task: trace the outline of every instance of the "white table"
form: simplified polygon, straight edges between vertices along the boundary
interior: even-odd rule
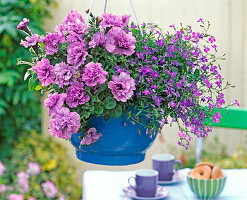
[[[109,171],[89,170],[84,173],[83,180],[83,200],[131,200],[124,196],[122,192],[122,188],[128,186],[128,177],[132,176],[136,173],[133,171]],[[224,170],[228,177],[225,188],[222,193],[216,200],[247,200],[247,169],[234,169],[232,170]],[[192,200],[197,199],[193,193],[190,190],[184,178],[184,181],[174,185],[170,185],[164,186],[169,190],[170,194],[165,200]],[[180,171],[185,175],[188,173],[189,169],[184,169]]]

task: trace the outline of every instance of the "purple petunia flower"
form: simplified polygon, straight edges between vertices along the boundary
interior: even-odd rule
[[[25,18],[23,18],[23,20],[18,24],[17,29],[17,30],[21,30],[27,33],[28,35],[30,33],[28,29],[27,24],[29,23],[29,19]]]
[[[89,42],[89,48],[93,48],[97,45],[98,46],[104,46],[105,43],[107,38],[104,33],[103,30],[102,32],[96,33],[93,35],[93,40]]]
[[[38,163],[37,163],[32,162],[28,163],[28,168],[27,173],[30,175],[36,175],[40,173],[41,169],[41,168]]]
[[[41,184],[41,185],[44,192],[47,197],[51,198],[55,198],[57,194],[57,192],[58,192],[56,187],[53,182],[49,181],[47,181]]]
[[[96,140],[97,142],[99,138],[103,136],[102,135],[101,133],[97,133],[97,132],[96,128],[90,128],[87,132],[85,136],[82,139],[80,143],[82,145],[89,145],[96,142]]]
[[[0,175],[2,175],[4,173],[5,169],[5,168],[1,161],[0,162]]]
[[[132,16],[128,15],[125,15],[119,16],[111,14],[106,13],[105,12],[102,16],[103,19],[101,23],[100,23],[102,28],[110,27],[114,26],[112,27],[121,27],[122,29],[127,25],[128,25],[130,17]]]
[[[125,102],[132,97],[133,93],[133,90],[135,90],[135,82],[133,78],[128,74],[124,72],[121,72],[119,76],[117,75],[113,75],[112,78],[112,82],[111,80],[108,84],[108,88],[110,88],[114,97],[117,101],[120,101]]]
[[[84,84],[81,82],[74,82],[66,91],[67,96],[66,101],[69,107],[73,108],[83,104],[90,100],[90,98],[86,93],[84,90]]]
[[[59,94],[56,92],[57,93],[49,94],[47,99],[44,102],[44,106],[48,108],[49,108],[49,116],[53,113],[54,113],[58,112],[56,111],[62,108],[64,104],[65,98],[66,100],[67,95],[64,93]]]
[[[86,85],[92,87],[97,85],[98,84],[102,84],[106,82],[106,77],[108,73],[109,72],[104,71],[102,67],[101,63],[95,63],[91,62],[86,65],[85,66],[82,76],[82,80],[84,81]]]
[[[77,67],[83,64],[85,64],[84,63],[86,59],[87,54],[88,56],[88,52],[86,50],[86,45],[85,41],[81,42],[76,42],[69,45],[67,50],[68,54],[67,57],[67,61],[70,65],[77,66]]]
[[[21,43],[20,44],[26,48],[30,47],[28,46],[33,46],[37,45],[37,43],[41,42],[41,39],[39,39],[39,35],[35,34],[34,34],[30,37],[31,36],[27,36],[26,39],[25,37],[26,41],[21,40]]]
[[[62,35],[56,32],[52,33],[48,33],[47,36],[42,38],[42,40],[44,44],[44,46],[46,50],[46,54],[48,55],[52,55],[58,51],[58,44],[66,42],[65,41],[65,37]]]
[[[63,107],[55,113],[54,114],[50,120],[50,127],[49,131],[52,136],[57,137],[64,139],[69,139],[73,133],[76,133],[80,127],[80,115],[76,112],[70,112],[68,108],[64,107]]]
[[[12,200],[24,200],[24,197],[20,194],[10,194],[9,198],[7,199]]]
[[[37,62],[33,69],[36,73],[40,81],[42,86],[47,86],[52,83],[54,83],[55,75],[54,66],[52,65],[50,65],[50,63],[48,59],[42,59],[42,60]]]
[[[132,15],[122,15],[121,18],[121,27],[122,29],[129,24],[129,20],[131,16]]]
[[[108,32],[105,47],[110,53],[114,52],[114,54],[126,55],[128,56],[132,55],[135,51],[134,52],[136,40],[135,37],[132,36],[132,33],[128,33],[128,35],[125,31],[118,27],[114,27]]]
[[[84,42],[83,38],[78,34],[77,34],[73,32],[69,34],[66,39],[67,39],[67,41],[69,45],[77,42],[82,43]]]
[[[77,68],[75,68],[72,66],[68,66],[66,63],[63,62],[56,64],[54,68],[55,68],[55,84],[58,84],[60,88],[64,88],[62,87],[70,84],[76,81],[76,77],[75,79],[74,74],[75,73]]]

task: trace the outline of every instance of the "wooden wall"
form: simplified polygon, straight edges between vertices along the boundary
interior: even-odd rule
[[[237,88],[228,90],[226,94],[228,103],[238,99],[242,107],[247,107],[247,0],[158,0],[133,0],[140,22],[154,22],[160,25],[166,31],[169,25],[174,24],[178,24],[181,22],[185,25],[190,24],[198,31],[197,19],[202,18],[211,22],[211,33],[216,37],[219,53],[227,53],[226,61],[222,62],[222,72],[226,80],[232,83]],[[163,132],[163,142],[157,140],[149,152],[146,159],[143,163],[127,167],[104,167],[83,163],[74,159],[79,166],[78,170],[82,173],[85,169],[96,169],[125,170],[134,169],[142,167],[151,167],[150,156],[155,153],[169,152],[176,154],[178,148],[176,145],[176,127],[164,127]],[[86,16],[84,11],[90,7],[91,0],[60,0],[57,8],[51,8],[53,18],[46,21],[45,27],[47,31],[53,31],[56,24],[60,23],[70,9],[76,9]],[[216,135],[221,138],[221,141],[227,145],[229,153],[233,153],[238,145],[244,144],[245,140],[246,131],[223,129],[218,128],[210,135]],[[121,14],[132,13],[132,20],[135,20],[130,4],[128,0],[108,0],[107,12],[115,14]],[[95,5],[93,11],[94,15],[102,15],[104,4],[104,0],[95,0]],[[43,130],[44,134],[48,134],[49,119],[48,118],[47,110],[43,111]],[[66,145],[71,149],[67,152],[74,157],[74,151],[67,142]]]

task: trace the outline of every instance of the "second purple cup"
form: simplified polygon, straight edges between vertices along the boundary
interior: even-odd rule
[[[182,164],[180,160],[175,160],[175,158],[173,155],[169,154],[157,154],[152,156],[152,161],[153,169],[158,171],[158,180],[161,181],[171,181],[173,177],[175,168],[175,164],[178,163],[179,165],[178,169],[177,170],[181,168]]]

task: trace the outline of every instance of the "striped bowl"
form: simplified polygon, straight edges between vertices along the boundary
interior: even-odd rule
[[[213,179],[201,179],[190,177],[188,174],[187,179],[187,181],[190,188],[193,193],[199,198],[207,200],[208,199],[213,199],[215,198],[222,193],[223,189],[224,189],[227,178],[228,177],[224,174],[223,178]]]

